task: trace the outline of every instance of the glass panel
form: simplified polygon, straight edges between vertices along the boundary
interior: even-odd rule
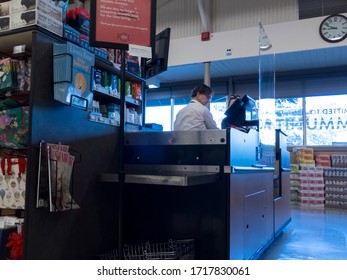
[[[302,98],[287,98],[283,99],[276,99],[276,127],[284,132],[287,136],[287,144],[295,146],[296,145],[303,145],[304,143],[303,138],[304,140],[303,129],[303,111],[302,102],[303,102]]]
[[[216,123],[218,128],[221,128],[221,123],[223,118],[225,118],[225,116],[224,114],[226,110],[226,97],[222,97],[224,98],[217,98],[219,99],[215,101],[217,102],[212,102],[210,105],[210,110]],[[214,98],[216,98],[215,96]]]
[[[145,123],[156,123],[162,125],[164,131],[171,131],[171,106],[156,106],[147,103],[146,110],[146,118]],[[225,117],[224,113],[226,110],[226,97],[217,96],[219,97],[214,97],[216,101],[210,104],[210,110],[218,127],[220,128],[222,119]],[[189,98],[180,98],[175,100],[175,104],[179,105],[174,105],[173,110],[173,118],[172,123],[173,123],[179,110],[186,106],[191,99]],[[161,104],[160,100],[156,100],[156,104]],[[167,104],[166,99],[165,102],[161,102],[164,104]],[[153,106],[148,106],[148,105],[152,105]]]
[[[146,107],[146,118],[145,122],[148,123],[155,123],[160,124],[163,126],[163,130],[166,131],[171,131],[171,106],[155,106],[151,107]]]
[[[219,129],[220,127],[221,129],[221,122],[224,117],[225,117],[224,113],[226,110],[226,97],[218,97],[218,99],[214,102],[212,101],[210,104],[210,110],[216,123]],[[179,110],[180,110],[187,105],[186,104],[182,105],[176,105],[174,106],[173,121],[174,121]],[[175,102],[176,104],[176,100],[175,98]],[[217,98],[217,97],[213,97],[216,98]]]
[[[261,154],[260,155],[260,163],[269,166],[274,166],[275,162],[276,121],[275,108],[275,55],[272,50],[272,45],[260,21],[259,24],[259,106],[258,110],[259,124],[259,145]]]
[[[336,144],[347,141],[347,108],[346,101],[347,95],[337,95],[333,96],[306,97],[306,122],[307,145],[329,145]]]
[[[261,54],[259,57],[259,108],[258,110],[259,118],[260,140],[261,144],[268,145],[275,145],[276,114],[275,113],[275,55],[267,55]]]

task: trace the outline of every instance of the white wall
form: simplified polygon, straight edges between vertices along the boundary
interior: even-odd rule
[[[254,27],[236,30],[212,33],[210,41],[201,41],[200,36],[196,36],[185,38],[180,38],[171,40],[170,47],[169,66],[181,65],[234,58],[250,57],[258,55],[258,39],[259,27]],[[273,46],[268,52],[277,54],[297,51],[336,47],[347,46],[347,40],[334,44],[325,42],[319,35],[319,26],[321,22],[326,16],[303,20],[293,21],[269,25],[264,25],[265,30]],[[227,56],[227,49],[232,49],[232,56]]]
[[[273,24],[283,22],[298,20],[298,0],[207,0],[201,0],[205,10],[206,17],[210,24],[210,32],[221,32],[246,28],[257,26],[259,19],[265,24]],[[157,33],[170,26],[171,30],[171,38],[174,39],[200,35],[203,30],[202,23],[198,7],[197,0],[157,0],[157,21],[156,25],[157,29]]]

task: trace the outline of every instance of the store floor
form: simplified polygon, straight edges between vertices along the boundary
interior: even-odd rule
[[[267,250],[263,254],[260,258],[262,260],[347,260],[347,209],[329,208],[320,209],[314,208],[301,207],[297,205],[292,205],[291,215],[292,219],[281,235],[279,235]]]

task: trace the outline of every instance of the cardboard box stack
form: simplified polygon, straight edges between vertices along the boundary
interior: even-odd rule
[[[301,148],[294,149],[293,154],[291,161],[291,177],[292,197],[292,201],[296,201],[302,206],[311,206],[324,207],[324,182],[323,173],[324,175],[323,167],[316,166],[314,158],[314,150],[311,148],[305,148],[301,147]]]
[[[323,153],[317,152],[315,153],[315,157],[316,165],[318,166],[327,167],[331,167],[331,158],[329,153]]]
[[[325,177],[325,206],[328,207],[347,208],[347,154],[341,154],[331,154],[331,168],[326,168],[324,172]]]
[[[298,203],[298,188],[300,184],[300,179],[298,171],[299,171],[299,164],[294,164],[294,163],[290,165],[291,169],[290,179],[291,191],[291,201],[296,203],[297,201]]]
[[[302,169],[298,171],[299,173],[300,183],[298,187],[298,201],[301,206],[311,206],[324,207],[324,171],[322,167],[313,167],[309,166],[308,168]]]
[[[291,184],[292,202],[297,202],[301,205],[306,206],[330,207],[341,208],[347,208],[347,153],[342,152],[338,153],[326,152],[314,152],[314,150],[309,148],[294,148],[291,154]]]

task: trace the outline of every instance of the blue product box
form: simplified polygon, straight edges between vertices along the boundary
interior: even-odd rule
[[[53,62],[54,86],[54,99],[63,103],[83,109],[87,110],[87,109],[92,107],[93,94],[91,90],[91,72],[95,62],[95,55],[87,50],[71,42],[68,42],[64,44],[54,44],[53,48],[54,64]]]
[[[80,44],[80,33],[76,30],[70,26],[66,24],[64,24],[64,26],[63,37],[72,42],[77,43],[75,44]]]

